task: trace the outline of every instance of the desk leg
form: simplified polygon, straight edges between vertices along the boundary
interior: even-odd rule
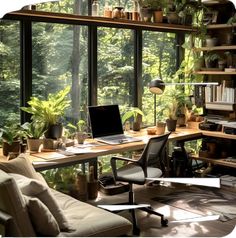
[[[98,161],[96,156],[95,158],[94,158],[90,161],[89,162],[89,167],[92,166],[94,167],[94,178],[97,179],[98,179],[98,162],[97,164]]]

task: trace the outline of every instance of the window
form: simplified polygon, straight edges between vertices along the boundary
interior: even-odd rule
[[[36,9],[41,11],[54,12],[65,13],[72,14],[87,15],[88,11],[88,0],[60,0],[60,1],[44,3],[42,4],[38,4],[36,5]]]
[[[20,33],[19,22],[14,21],[14,22],[5,20],[0,22],[0,127],[2,127],[10,122],[20,123]]]
[[[125,29],[105,28],[100,28],[99,26],[98,31],[98,97],[98,104],[118,104],[124,106],[132,106],[134,99],[134,48],[133,31]]]
[[[76,26],[45,23],[34,23],[32,27],[32,38],[33,44],[32,49],[33,67],[32,71],[33,75],[33,95],[45,98],[47,97],[48,93],[54,93],[64,88],[68,85],[72,87],[71,94],[72,106],[70,110],[67,114],[67,119],[72,122],[76,122],[80,118],[86,119],[85,109],[86,109],[88,98],[88,82],[87,39],[88,32],[86,26]]]
[[[157,77],[161,78],[164,82],[171,81],[170,79],[176,70],[176,46],[175,39],[176,35],[172,33],[155,32],[143,31],[143,54],[142,67],[143,71],[142,73],[143,85],[142,108],[145,115],[144,122],[147,125],[153,125],[155,121],[155,111],[157,112],[161,110],[161,105],[162,103],[161,96],[156,96],[156,103],[155,100],[155,95],[149,92],[148,86],[150,82]]]

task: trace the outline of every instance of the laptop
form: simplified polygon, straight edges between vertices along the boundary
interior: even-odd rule
[[[124,134],[123,128],[120,115],[119,106],[117,105],[105,105],[101,106],[89,106],[88,108],[90,120],[91,127],[92,137],[98,141],[103,142],[109,144],[117,144],[128,143],[132,142],[141,141],[141,139],[130,136]]]

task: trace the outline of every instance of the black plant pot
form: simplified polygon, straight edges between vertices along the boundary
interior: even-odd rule
[[[133,131],[140,131],[141,126],[139,122],[133,122]]]
[[[54,139],[58,139],[62,137],[62,134],[63,128],[62,124],[56,124],[54,125],[50,125],[44,135],[45,135],[46,138]]]
[[[176,128],[177,120],[167,119],[166,122],[167,127],[168,131],[170,131],[171,132],[176,130]]]

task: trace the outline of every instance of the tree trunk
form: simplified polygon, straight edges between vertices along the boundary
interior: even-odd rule
[[[80,51],[80,43],[81,27],[74,24],[73,29],[73,47],[71,60],[72,80],[72,89],[71,93],[72,105],[72,118],[73,122],[77,122],[79,118],[79,114],[81,101],[81,81],[79,77],[80,63],[80,56],[81,58]],[[74,14],[81,14],[81,10],[82,0],[75,0],[74,4],[74,8],[73,10]]]

